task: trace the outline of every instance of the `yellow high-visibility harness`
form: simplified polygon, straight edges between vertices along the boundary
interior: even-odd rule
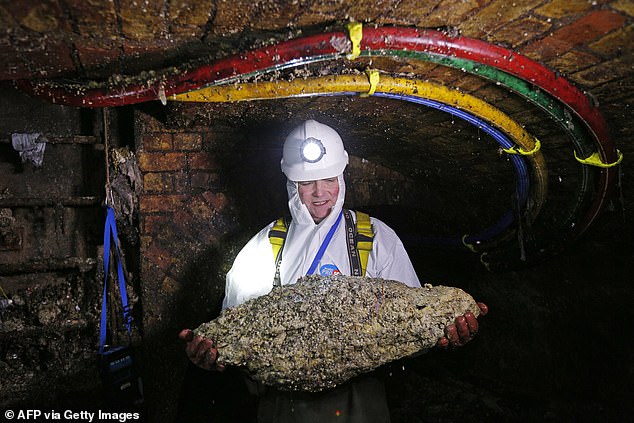
[[[346,235],[352,276],[365,276],[370,252],[372,248],[374,235],[369,215],[363,212],[355,211],[356,219],[356,224],[352,218],[350,210],[343,210],[346,223]],[[276,270],[274,282],[274,286],[281,286],[280,273],[280,268],[283,249],[290,221],[289,217],[283,217],[276,220],[274,225],[269,232],[269,238],[272,248],[275,261]]]

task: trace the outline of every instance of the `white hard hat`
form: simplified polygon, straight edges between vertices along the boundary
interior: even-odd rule
[[[348,155],[344,148],[342,140],[338,133],[331,127],[313,120],[308,120],[293,130],[287,137],[284,144],[281,165],[282,170],[289,180],[298,182],[303,181],[311,181],[336,177],[342,174],[348,162]]]

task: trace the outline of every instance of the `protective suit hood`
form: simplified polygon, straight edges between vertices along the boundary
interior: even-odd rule
[[[342,210],[345,196],[345,182],[341,173],[337,178],[339,185],[339,192],[335,205],[327,217],[316,225],[306,206],[302,204],[298,191],[298,183],[293,181],[287,181],[287,190],[289,197],[288,205],[292,218],[292,222],[288,230],[281,266],[282,284],[294,283],[300,277],[304,275],[310,266],[316,252],[340,214]],[[339,230],[344,227],[344,223],[340,222]]]
[[[336,219],[343,208],[345,197],[345,182],[342,174],[337,176],[339,188],[338,196],[334,207],[328,216],[318,224],[315,223],[308,209],[301,201],[298,190],[298,183],[293,181],[287,180],[288,206],[293,222],[299,225],[305,225],[311,227],[316,227],[327,226],[329,229]]]

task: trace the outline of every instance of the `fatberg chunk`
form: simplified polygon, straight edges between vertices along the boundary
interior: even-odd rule
[[[223,311],[217,319],[203,324],[195,330],[196,334],[214,340],[219,351],[219,364],[246,367],[252,378],[265,384],[285,390],[317,392],[337,386],[358,375],[372,370],[384,364],[433,347],[444,334],[444,328],[458,316],[470,311],[477,316],[480,310],[473,298],[458,288],[426,285],[421,288],[411,288],[399,282],[381,279],[343,276],[304,276],[295,284],[273,289],[270,293]]]

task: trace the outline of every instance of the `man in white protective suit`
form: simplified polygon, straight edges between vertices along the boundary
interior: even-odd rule
[[[350,243],[347,229],[362,226],[364,214],[344,209],[345,187],[343,173],[348,163],[348,156],[340,136],[333,128],[313,120],[307,120],[293,130],[285,140],[281,168],[287,178],[288,204],[291,217],[290,223],[282,223],[282,219],[268,225],[252,238],[239,253],[226,277],[226,286],[223,308],[233,307],[253,298],[269,293],[274,286],[293,284],[301,277],[308,274],[332,275],[337,273],[395,280],[412,287],[420,287],[420,282],[401,241],[391,228],[376,218],[369,218],[367,226],[371,228],[368,251],[354,251],[359,246]],[[315,394],[279,391],[271,388],[259,388],[258,422],[299,422],[338,422],[381,423],[390,421],[383,382],[371,375],[356,378],[332,390]],[[178,336],[187,343],[185,352],[193,363],[207,370],[221,370],[215,364],[218,354],[212,340],[196,337],[186,328]],[[474,315],[468,312],[447,328],[445,337],[439,340],[439,346],[460,346],[470,340],[477,331],[478,323]],[[272,233],[281,233],[282,245],[276,253],[272,247]],[[485,304],[479,304],[483,315],[487,312]]]

